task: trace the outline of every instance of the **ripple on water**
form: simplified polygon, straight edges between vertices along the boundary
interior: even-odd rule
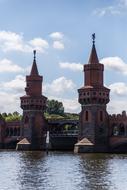
[[[127,155],[118,154],[120,155],[112,154],[84,154],[76,155],[70,152],[51,152],[47,155],[43,152],[26,152],[4,151],[0,151],[0,170],[1,168],[0,177],[0,190],[61,190],[120,190],[126,189],[127,185],[127,180],[126,182],[127,174]]]

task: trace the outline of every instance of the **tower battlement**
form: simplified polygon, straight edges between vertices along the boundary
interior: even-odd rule
[[[127,116],[126,111],[122,111],[122,113],[120,114],[115,114],[109,115],[109,118],[110,122],[123,122],[125,119],[127,122]]]

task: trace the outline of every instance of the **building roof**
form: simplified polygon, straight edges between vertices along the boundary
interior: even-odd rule
[[[87,145],[93,146],[94,145],[89,139],[85,138],[84,138],[82,140],[75,144],[75,145],[79,146],[78,145],[82,146]]]
[[[96,50],[95,45],[94,43],[92,46],[92,48],[91,53],[89,59],[88,64],[98,64],[99,62]]]
[[[34,50],[34,56],[33,63],[30,75],[34,76],[32,75],[36,76],[34,75],[39,75],[37,66],[36,61],[36,50]]]
[[[29,139],[25,138],[23,139],[16,144],[32,144],[27,140]]]

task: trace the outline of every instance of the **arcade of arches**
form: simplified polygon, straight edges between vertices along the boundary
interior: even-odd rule
[[[11,128],[6,128],[6,135],[4,136],[8,137],[15,136],[20,136],[20,128],[18,127],[9,127]]]
[[[111,130],[111,136],[127,136],[127,125],[126,125],[122,123],[118,124],[119,123],[113,123],[111,128],[112,132]]]

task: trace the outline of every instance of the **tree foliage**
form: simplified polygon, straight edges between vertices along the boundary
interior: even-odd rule
[[[63,115],[64,114],[64,110],[63,103],[56,100],[49,100],[47,101],[47,105],[46,112],[49,114],[56,114]]]
[[[14,114],[13,115],[17,116],[21,115],[16,111],[12,113]]]
[[[22,116],[16,111],[12,113],[8,113],[8,114],[5,112],[1,114],[2,116],[5,120],[6,121],[17,121],[21,120],[21,118]]]
[[[6,118],[7,117],[7,113],[5,112],[1,114],[3,118]]]

